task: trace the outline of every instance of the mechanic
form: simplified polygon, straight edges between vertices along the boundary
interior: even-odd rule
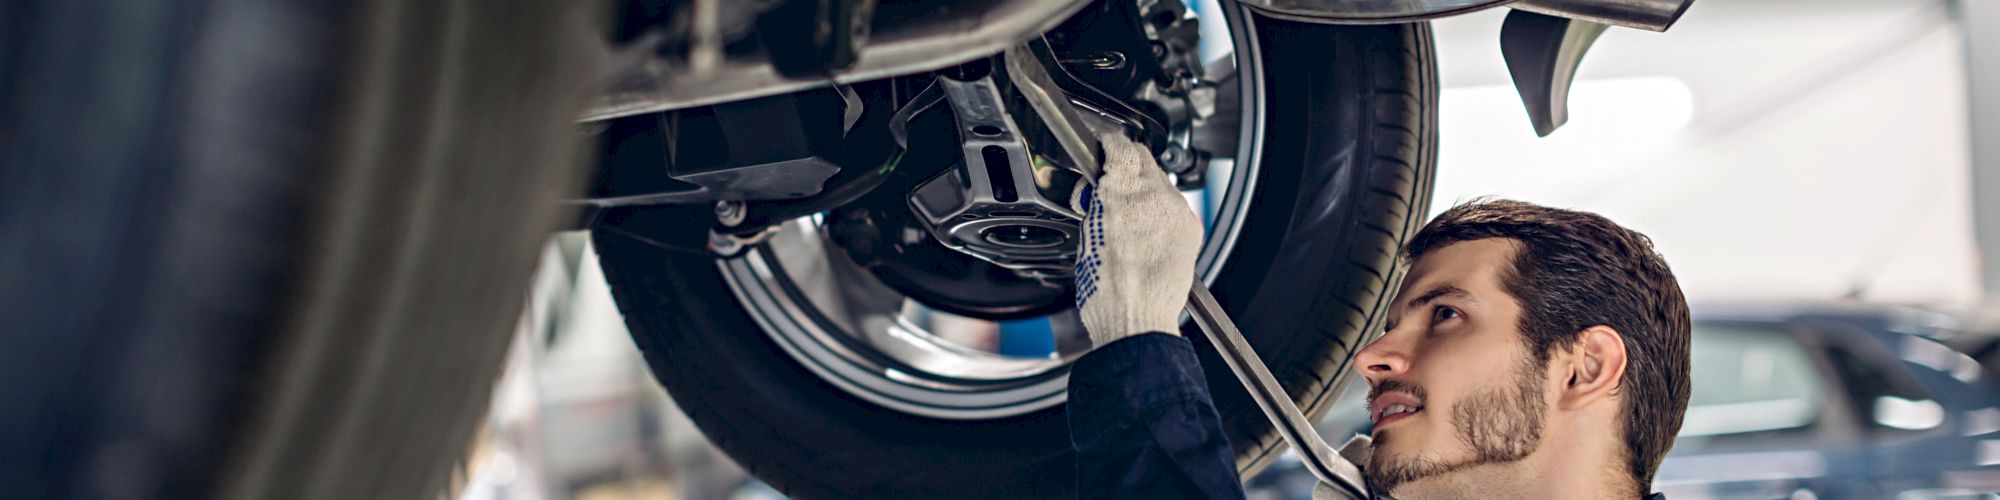
[[[1688,401],[1689,313],[1677,281],[1648,238],[1597,215],[1510,201],[1476,201],[1447,210],[1420,230],[1401,252],[1409,271],[1388,311],[1383,336],[1357,354],[1354,364],[1370,385],[1373,450],[1361,437],[1341,451],[1362,468],[1372,493],[1403,498],[1487,498],[1588,499],[1649,497],[1653,475],[1674,440]],[[1119,136],[1106,136],[1103,178],[1072,201],[1086,217],[1086,236],[1076,275],[1076,301],[1096,349],[1075,362],[1070,380],[1069,414],[1080,498],[1243,498],[1233,450],[1225,437],[1191,344],[1178,332],[1203,232],[1199,220],[1143,147]]]

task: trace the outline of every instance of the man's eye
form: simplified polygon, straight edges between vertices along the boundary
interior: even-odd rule
[[[1435,309],[1433,315],[1433,322],[1439,322],[1460,317],[1461,313],[1453,308],[1440,306]]]

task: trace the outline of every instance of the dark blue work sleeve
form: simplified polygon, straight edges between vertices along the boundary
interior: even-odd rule
[[[1190,341],[1176,335],[1150,333],[1119,340],[1083,356],[1073,365],[1069,387],[1068,416],[1073,446],[1077,452],[1077,477],[1079,498],[1140,498],[1149,499],[1196,498],[1241,499],[1245,495],[1234,465],[1234,453],[1224,433]]]

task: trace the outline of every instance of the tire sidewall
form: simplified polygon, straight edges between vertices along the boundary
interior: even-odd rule
[[[1403,242],[1420,227],[1428,204],[1435,162],[1435,88],[1428,23],[1339,27],[1253,17],[1265,71],[1265,122],[1259,178],[1234,251],[1212,288],[1254,349],[1261,353],[1296,353],[1264,357],[1272,372],[1311,416],[1322,414],[1347,378],[1353,352],[1381,333],[1381,323],[1401,277],[1395,258]],[[1240,472],[1248,478],[1285,449],[1264,415],[1195,325],[1183,324],[1183,335],[1194,340],[1227,435],[1238,451]]]

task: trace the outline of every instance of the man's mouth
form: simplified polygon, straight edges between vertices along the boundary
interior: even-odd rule
[[[1375,419],[1374,425],[1378,427],[1396,421],[1406,418],[1421,411],[1423,407],[1403,404],[1390,404],[1378,411]]]
[[[1407,418],[1422,411],[1424,407],[1421,398],[1409,391],[1392,389],[1388,391],[1373,394],[1369,401],[1369,408],[1374,425],[1378,428],[1384,425]]]

